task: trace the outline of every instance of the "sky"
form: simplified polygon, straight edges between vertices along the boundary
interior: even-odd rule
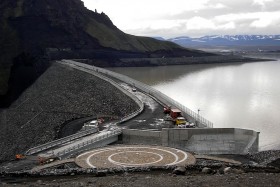
[[[168,38],[183,36],[197,37],[207,35],[224,35],[228,34],[232,35],[243,34],[280,34],[279,30],[280,22],[280,0],[83,0],[85,5],[88,9],[95,10],[100,13],[103,12],[108,15],[113,22],[118,28],[127,33],[140,36],[163,37]]]

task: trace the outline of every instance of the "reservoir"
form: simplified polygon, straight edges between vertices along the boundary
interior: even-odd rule
[[[235,128],[240,128],[251,129],[260,132],[260,150],[273,149],[280,149],[280,55],[267,56],[278,60],[277,61],[246,63],[222,64],[187,65],[151,67],[115,68],[110,68],[110,70],[123,74],[147,84],[158,90],[196,112],[197,112],[207,119],[214,123],[214,127]]]

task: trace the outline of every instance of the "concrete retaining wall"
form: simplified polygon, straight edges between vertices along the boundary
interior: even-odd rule
[[[82,147],[78,149],[72,150],[74,151],[69,150],[69,152],[64,152],[66,153],[59,156],[61,159],[65,159],[72,155],[73,154],[80,152],[84,152],[90,150],[102,147],[104,147],[110,144],[118,141],[118,136],[120,135],[114,135],[116,136],[112,136],[105,139],[103,139],[99,141],[97,141],[84,147]]]
[[[123,139],[122,137],[123,144],[139,144],[156,145],[161,145],[162,140],[161,135],[161,131],[143,130],[139,130],[123,129]]]
[[[123,142],[126,144],[138,144],[159,145],[177,148],[187,151],[195,152],[202,154],[246,154],[250,152],[257,152],[258,150],[259,133],[252,130],[229,128],[189,129],[183,129],[163,129],[162,131],[136,130],[128,130],[130,129],[123,130]]]
[[[101,73],[106,74],[129,84],[134,85],[137,89],[141,90],[147,94],[148,94],[155,98],[158,102],[162,103],[166,106],[171,106],[180,109],[182,112],[183,116],[187,118],[189,122],[196,123],[197,127],[203,128],[207,127],[208,128],[213,128],[213,123],[204,118],[195,112],[191,110],[185,106],[169,97],[155,89],[141,82],[135,80],[124,75],[119,74],[105,69],[77,62],[70,60],[62,60],[61,64],[66,64],[73,67],[89,73],[95,75],[99,77],[103,77],[104,80],[108,79],[109,82],[111,80],[105,77],[98,73]]]

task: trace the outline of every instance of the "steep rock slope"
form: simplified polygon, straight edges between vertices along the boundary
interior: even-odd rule
[[[200,51],[188,50],[168,41],[159,41],[151,38],[143,37],[138,37],[126,34],[120,30],[114,25],[106,14],[91,11],[86,8],[81,0],[1,0],[0,7],[0,44],[1,48],[0,63],[0,98],[0,106],[10,103],[8,101],[17,96],[37,78],[47,68],[49,59],[73,58],[79,58],[104,59],[113,63],[115,59],[130,57],[158,57],[201,56],[210,55]],[[5,95],[10,97],[2,97]]]
[[[7,109],[0,111],[0,162],[6,160],[13,158],[16,153],[24,153],[28,148],[48,142],[58,137],[60,129],[65,122],[86,117],[94,116],[102,116],[107,115],[117,117],[122,117],[135,111],[139,108],[135,102],[119,90],[107,82],[89,74],[58,64],[54,64],[36,80],[34,84],[24,91],[18,99]]]

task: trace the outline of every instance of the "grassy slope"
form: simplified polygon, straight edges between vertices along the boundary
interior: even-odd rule
[[[102,46],[107,47],[113,48],[118,50],[137,51],[141,52],[145,52],[149,51],[150,52],[160,50],[171,50],[175,48],[181,48],[181,47],[173,43],[169,42],[159,41],[155,39],[146,37],[139,37],[131,35],[126,34],[116,28],[112,28],[93,19],[90,19],[87,25],[86,26],[85,31],[91,36],[95,38],[99,41]]]

